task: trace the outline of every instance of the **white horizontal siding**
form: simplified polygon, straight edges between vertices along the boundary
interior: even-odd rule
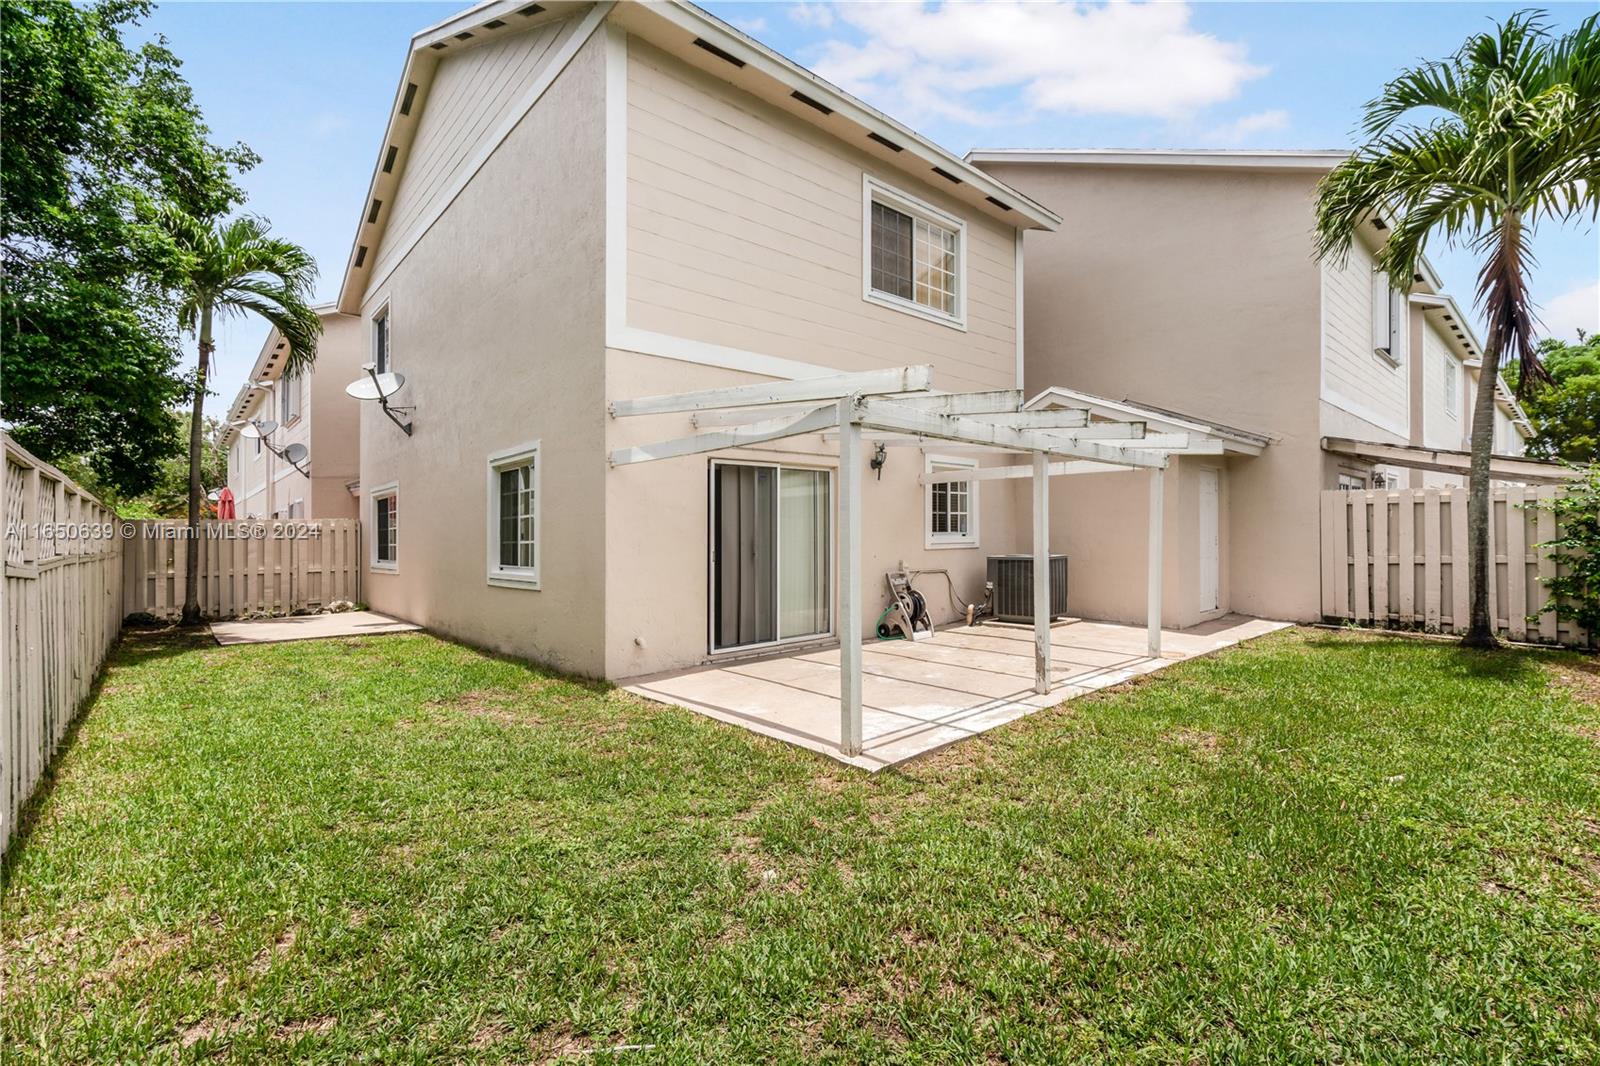
[[[871,159],[795,118],[633,39],[629,41],[627,203],[628,225],[627,326],[847,370],[920,362],[934,363],[938,388],[1010,388],[1016,375],[1014,228],[973,214],[935,188],[875,167]],[[862,178],[864,171],[967,221],[967,329],[962,331],[862,300]]]
[[[392,203],[384,206],[388,219],[380,254],[372,276],[381,279],[411,244],[432,214],[437,199],[445,194],[479,142],[505,119],[521,95],[570,36],[580,20],[566,19],[513,33],[464,50],[450,52],[441,60],[418,122],[416,135],[404,165],[405,169]]]
[[[1403,362],[1397,367],[1373,352],[1373,260],[1372,253],[1357,240],[1343,265],[1329,260],[1322,265],[1323,307],[1323,399],[1405,438],[1409,421],[1408,398],[1408,369]]]

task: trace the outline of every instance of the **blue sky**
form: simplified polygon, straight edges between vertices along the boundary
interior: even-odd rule
[[[1352,146],[1360,105],[1403,65],[1451,53],[1467,35],[1523,5],[1481,4],[1175,3],[1113,7],[1046,3],[955,6],[773,2],[704,4],[714,13],[843,85],[959,154],[975,147],[1339,148]],[[251,198],[244,209],[271,219],[275,232],[306,245],[322,266],[319,298],[335,295],[411,34],[467,6],[460,3],[172,3],[157,8],[145,28],[169,38],[218,141],[244,140],[264,158],[242,181]],[[1600,241],[1592,224],[1537,232],[1534,294],[1553,333],[1600,326]],[[266,333],[255,321],[235,321],[222,328],[214,414],[223,414]],[[1438,245],[1429,253],[1453,293],[1469,302],[1475,273],[1470,253]],[[1557,27],[1574,25],[1594,7],[1548,5]]]

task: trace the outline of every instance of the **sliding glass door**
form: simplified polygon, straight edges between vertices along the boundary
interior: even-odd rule
[[[831,631],[830,599],[832,558],[830,473],[824,470],[736,463],[712,464],[711,635],[713,650],[752,646],[826,634]]]

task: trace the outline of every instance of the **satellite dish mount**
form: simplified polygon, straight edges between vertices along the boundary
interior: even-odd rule
[[[346,387],[347,394],[359,400],[367,401],[376,400],[382,412],[408,436],[412,435],[413,427],[408,414],[414,409],[410,406],[392,406],[387,399],[397,393],[404,384],[404,376],[394,372],[379,374],[375,363],[369,361],[361,366],[367,377],[363,379],[358,379]],[[402,411],[407,416],[402,419]]]

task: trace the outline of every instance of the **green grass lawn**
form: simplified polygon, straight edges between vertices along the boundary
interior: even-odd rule
[[[1031,718],[875,778],[735,728],[419,635],[225,649],[148,635],[125,640],[5,875],[3,1029],[7,1062],[177,1060],[720,1062],[1395,1061],[1594,1062],[1600,1059],[1600,709],[1573,694],[1599,680],[1578,657],[1514,652],[1485,657],[1436,643],[1290,631]]]

